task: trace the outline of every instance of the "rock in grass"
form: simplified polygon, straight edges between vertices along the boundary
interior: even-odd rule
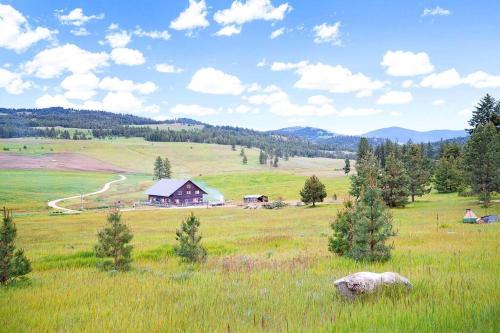
[[[376,273],[370,272],[357,272],[359,273],[352,274],[335,281],[334,284],[339,293],[344,297],[352,299],[359,295],[366,293],[371,293],[384,286],[397,285],[402,285],[410,289],[412,288],[410,281],[405,277],[393,272]]]

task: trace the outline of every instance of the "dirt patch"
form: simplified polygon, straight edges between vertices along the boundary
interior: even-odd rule
[[[99,160],[83,155],[71,153],[57,153],[38,156],[29,156],[12,153],[2,153],[0,156],[0,169],[39,169],[62,170],[87,171],[110,172],[127,172],[127,170]]]

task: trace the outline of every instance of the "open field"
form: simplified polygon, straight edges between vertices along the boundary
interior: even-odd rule
[[[103,226],[105,213],[87,213],[76,216],[49,216],[42,214],[18,216],[19,243],[32,260],[34,270],[28,283],[22,282],[0,291],[0,327],[5,331],[240,331],[413,331],[426,332],[459,331],[496,332],[499,326],[500,308],[498,297],[499,253],[498,245],[499,225],[465,225],[460,222],[464,208],[471,207],[479,214],[483,212],[471,199],[447,195],[431,194],[404,209],[394,210],[395,226],[399,233],[394,239],[394,257],[386,264],[370,264],[358,263],[332,256],[327,250],[327,237],[331,232],[329,225],[339,205],[324,205],[315,209],[290,207],[282,210],[244,210],[236,208],[200,209],[195,211],[202,221],[203,241],[209,251],[209,261],[200,267],[179,264],[171,251],[175,241],[175,230],[190,211],[186,210],[166,210],[123,213],[123,217],[134,233],[134,268],[132,272],[115,275],[98,271],[94,266],[98,260],[91,252],[97,230]],[[333,289],[332,281],[336,278],[360,270],[396,271],[409,277],[415,287],[410,293],[393,296],[384,294],[355,302],[342,301]]]
[[[115,139],[78,141],[68,140],[54,140],[30,138],[8,139],[0,140],[0,146],[22,155],[36,155],[52,153],[63,153],[82,154],[114,166],[119,169],[124,169],[132,172],[152,174],[153,162],[157,156],[167,157],[171,160],[174,177],[195,177],[225,173],[238,173],[254,171],[267,171],[276,169],[268,166],[260,165],[258,161],[259,151],[255,149],[245,149],[248,160],[248,165],[242,165],[239,146],[236,151],[232,151],[230,146],[210,144],[184,143],[159,143],[148,142],[139,138],[119,138]],[[309,174],[313,171],[319,175],[339,175],[343,173],[339,171],[343,166],[343,160],[320,158],[310,159],[296,156],[288,161],[280,160],[278,170],[301,174]]]
[[[33,169],[0,170],[0,201],[16,211],[15,221],[18,228],[18,244],[32,261],[33,270],[27,281],[20,281],[0,290],[0,332],[57,331],[175,331],[198,332],[302,331],[317,332],[346,331],[409,332],[498,332],[500,325],[499,277],[500,272],[499,225],[465,225],[460,222],[465,208],[472,208],[479,215],[500,212],[499,202],[487,211],[477,205],[475,198],[462,198],[454,194],[429,194],[404,208],[392,210],[398,235],[392,239],[395,247],[392,260],[382,264],[358,263],[334,256],[327,249],[330,224],[341,205],[331,201],[334,192],[341,199],[348,195],[349,180],[338,171],[344,162],[336,160],[295,158],[281,163],[278,169],[258,165],[256,150],[248,151],[249,165],[242,165],[238,153],[226,146],[166,143],[154,144],[134,139],[77,141],[28,139],[3,140],[0,144],[12,150],[0,153],[7,157],[13,152],[25,158],[45,157],[55,154],[73,154],[129,170],[126,180],[112,185],[109,191],[84,200],[85,208],[100,208],[121,200],[127,205],[144,198],[143,192],[151,183],[152,160],[159,154],[170,157],[176,176],[192,176],[221,191],[227,199],[239,201],[244,194],[265,193],[272,199],[298,200],[298,193],[308,175],[317,174],[327,187],[327,203],[314,208],[292,206],[279,210],[228,208],[192,209],[200,218],[204,244],[210,253],[207,263],[201,266],[181,264],[171,251],[175,243],[175,230],[189,213],[190,209],[166,209],[123,212],[123,218],[134,234],[133,271],[126,273],[113,274],[100,271],[95,266],[100,260],[92,252],[97,232],[104,225],[106,210],[90,210],[78,215],[50,215],[46,206],[48,200],[99,190],[105,182],[118,178],[116,173]],[[331,284],[335,279],[353,272],[366,271],[396,271],[408,277],[415,286],[410,293],[378,294],[353,302],[342,300]],[[60,205],[78,209],[80,200],[70,200]]]
[[[47,202],[54,199],[94,191],[100,188],[106,182],[117,178],[115,175],[106,173],[88,172],[51,171],[43,170],[0,170],[0,201],[3,206],[7,206],[16,211],[31,211],[48,210]]]

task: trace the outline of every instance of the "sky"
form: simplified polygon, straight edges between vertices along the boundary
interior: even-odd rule
[[[465,128],[474,106],[487,92],[500,99],[500,1],[409,1],[259,0],[81,1],[0,1],[0,106],[17,108],[58,106],[135,114],[159,120],[186,117],[217,125],[230,125],[266,130],[294,126],[314,126],[338,133],[355,135],[383,127],[398,126],[418,130]]]

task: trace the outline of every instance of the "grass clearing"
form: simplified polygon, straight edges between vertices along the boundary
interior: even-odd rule
[[[393,259],[383,264],[357,263],[331,255],[327,250],[327,237],[331,232],[329,224],[340,205],[324,205],[314,209],[306,207],[291,207],[280,210],[245,210],[234,208],[200,209],[194,213],[201,218],[201,229],[209,254],[209,261],[203,267],[180,264],[172,254],[176,230],[190,210],[162,210],[123,213],[123,219],[134,232],[134,270],[128,273],[112,274],[98,271],[94,266],[98,260],[91,252],[96,240],[96,233],[104,224],[105,212],[86,213],[76,216],[51,217],[44,214],[16,216],[19,233],[18,243],[33,261],[34,270],[28,283],[22,283],[0,290],[0,326],[6,331],[239,331],[312,331],[316,332],[347,331],[417,331],[422,332],[467,331],[496,332],[499,327],[498,276],[500,272],[498,244],[499,225],[468,225],[460,223],[464,208],[471,207],[479,215],[485,212],[470,198],[460,198],[453,194],[441,195],[432,193],[404,209],[393,210],[398,235],[394,240],[395,247]],[[332,280],[350,273],[363,270],[379,271],[395,271],[409,277],[415,288],[409,293],[379,293],[355,302],[342,301],[334,289]],[[440,221],[447,224],[446,228],[436,227],[436,211]]]

